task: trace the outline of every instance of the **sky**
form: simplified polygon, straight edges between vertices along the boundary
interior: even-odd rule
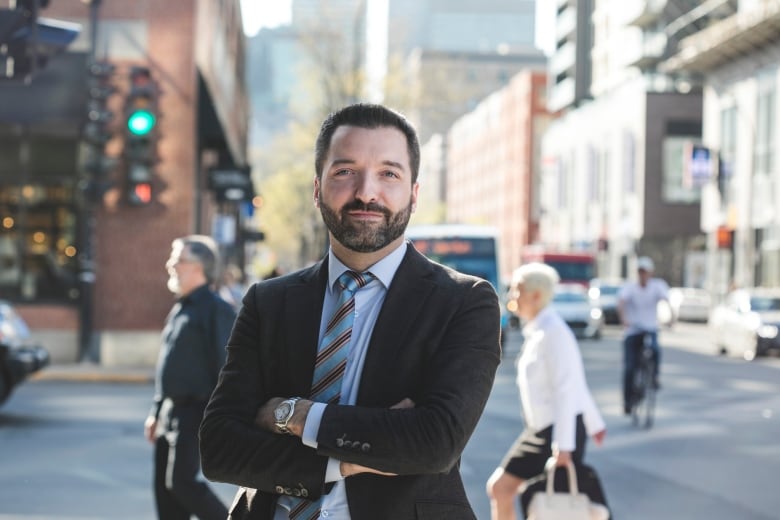
[[[272,27],[290,23],[292,0],[241,0],[244,29],[245,34],[250,37],[257,33],[262,27]],[[551,0],[536,0],[536,46],[541,49],[549,56],[553,52],[555,43],[554,29],[555,9],[556,3]]]
[[[244,29],[246,36],[252,36],[258,32],[262,27],[273,27],[289,23],[291,15],[291,0],[241,0],[241,5]]]

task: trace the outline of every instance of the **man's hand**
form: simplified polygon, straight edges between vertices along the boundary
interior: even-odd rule
[[[154,444],[156,439],[156,433],[157,419],[151,415],[146,418],[144,425],[144,434],[146,438],[150,443]]]
[[[395,473],[385,472],[357,464],[340,461],[340,470],[343,477],[347,477],[358,474],[363,473],[371,473],[379,475],[390,476],[398,476]]]
[[[273,433],[282,434],[276,426],[273,412],[278,405],[287,398],[279,397],[275,397],[270,399],[258,409],[255,418],[255,424],[262,429]],[[301,437],[308,412],[311,407],[312,401],[303,399],[299,399],[295,404],[294,412],[287,424],[287,428],[290,434]]]

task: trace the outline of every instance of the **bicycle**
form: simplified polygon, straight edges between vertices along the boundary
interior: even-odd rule
[[[633,426],[639,426],[641,422],[644,428],[649,428],[653,425],[657,390],[654,382],[655,374],[655,355],[652,345],[652,334],[645,331],[642,336],[641,350],[638,354],[632,379],[631,392],[631,414]]]

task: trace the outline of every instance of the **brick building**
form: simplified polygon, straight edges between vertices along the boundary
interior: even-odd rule
[[[539,171],[540,149],[540,138],[550,119],[545,98],[547,78],[545,71],[525,70],[514,75],[506,86],[487,97],[473,110],[457,119],[447,135],[447,161],[446,220],[450,222],[491,225],[498,228],[500,236],[500,261],[503,279],[508,279],[513,269],[520,265],[523,247],[536,239],[539,214],[535,206],[538,199],[538,181],[534,173]]]
[[[88,359],[106,364],[152,364],[156,359],[160,330],[173,299],[166,287],[167,276],[164,267],[172,238],[191,233],[221,235],[224,252],[238,262],[243,258],[235,239],[241,236],[241,220],[252,191],[247,171],[246,142],[248,107],[244,83],[244,41],[239,0],[178,0],[174,2],[102,0],[91,7],[80,0],[58,0],[40,14],[81,24],[80,37],[63,54],[53,57],[28,85],[12,80],[0,84],[0,201],[0,255],[5,266],[13,266],[0,276],[0,297],[13,301],[29,324],[36,339],[49,349],[55,362]],[[123,159],[123,106],[131,67],[147,67],[159,89],[158,161],[154,167],[152,203],[139,207],[128,205],[123,187],[127,174]],[[93,51],[96,59],[109,61],[117,66],[111,80],[119,92],[110,98],[115,135],[106,146],[107,154],[120,159],[110,175],[114,185],[91,207],[83,201],[83,171],[77,158],[86,111],[87,64]],[[250,188],[237,198],[225,197],[226,186],[211,178],[217,169]],[[97,24],[90,23],[91,9],[96,9]],[[92,263],[84,260],[86,250],[91,250]]]

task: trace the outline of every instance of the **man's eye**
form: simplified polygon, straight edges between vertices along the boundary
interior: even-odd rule
[[[386,171],[382,173],[384,174],[383,175],[387,177],[398,178],[399,178],[399,176],[396,172],[392,171]]]
[[[347,169],[340,169],[342,170],[337,170],[334,174],[334,176],[340,176],[349,175],[351,172],[351,170]]]

